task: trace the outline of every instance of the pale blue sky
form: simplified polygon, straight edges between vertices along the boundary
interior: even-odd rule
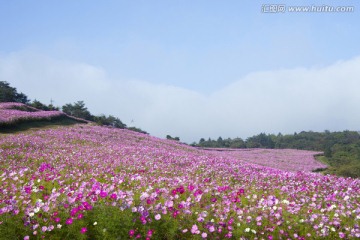
[[[0,76],[31,97],[48,102],[49,94],[59,105],[85,99],[91,111],[101,113],[114,114],[127,121],[136,117],[137,124],[155,135],[162,136],[165,132],[182,137],[181,128],[171,127],[159,130],[165,123],[153,128],[154,123],[170,112],[171,106],[157,105],[169,97],[151,93],[153,88],[172,88],[202,96],[204,102],[223,100],[214,98],[218,92],[244,80],[250,75],[260,72],[296,71],[297,69],[322,70],[341,61],[351,61],[360,55],[360,5],[358,1],[224,1],[217,0],[191,1],[157,1],[153,0],[141,1],[93,1],[85,0],[70,1],[0,0],[0,61],[3,65],[0,69]],[[108,86],[113,90],[115,85],[119,85],[119,95],[123,84],[130,88],[135,83],[142,83],[141,90],[147,93],[130,100],[142,111],[141,106],[154,102],[153,108],[159,117],[154,119],[121,107],[115,108],[117,99],[105,98],[114,102],[113,110],[92,102],[90,92],[95,92],[100,85]],[[67,96],[54,90],[69,79],[62,79],[58,72],[50,70],[56,65],[64,68],[63,78],[71,78],[74,83],[84,76],[77,76],[76,66],[88,66],[96,70],[98,75],[86,72],[85,76],[93,77],[99,85],[94,85],[92,89],[81,91],[75,96]],[[351,13],[261,13],[261,7],[268,2],[273,4],[331,6],[354,6],[355,10]],[[198,140],[197,137],[238,136],[245,137],[254,132],[291,131],[302,128],[308,128],[302,130],[323,130],[320,122],[313,125],[286,126],[285,129],[256,126],[249,132],[242,132],[240,128],[236,129],[211,132],[212,128],[195,134],[183,134],[187,141]],[[192,119],[197,110],[187,111],[173,110],[185,118]],[[335,120],[330,123],[337,126],[332,129],[342,129],[355,127],[346,123],[335,124]],[[237,108],[247,103],[231,102],[228,107]],[[185,127],[193,126],[197,127],[196,123],[190,121]],[[242,115],[249,115],[255,118],[259,115],[247,112]],[[202,106],[199,101],[192,104]],[[180,92],[179,99],[185,98]],[[49,72],[44,73],[45,66]],[[44,90],[39,92],[39,86]],[[254,92],[253,98],[258,98]]]

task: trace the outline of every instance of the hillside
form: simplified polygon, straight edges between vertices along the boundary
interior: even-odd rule
[[[40,239],[44,237],[50,239],[126,239],[130,238],[151,239],[224,239],[255,238],[276,239],[353,238],[360,237],[360,180],[319,174],[310,171],[282,170],[276,169],[276,163],[289,160],[289,153],[285,151],[280,154],[271,153],[266,157],[270,163],[272,155],[275,162],[271,167],[257,165],[250,161],[255,156],[262,156],[261,150],[247,153],[225,152],[201,150],[173,141],[164,140],[128,130],[78,124],[0,136],[0,178],[1,182],[0,197],[0,239]],[[292,150],[293,158],[299,159],[305,152]]]
[[[22,103],[12,102],[0,102],[0,132],[6,132],[27,129],[36,126],[40,127],[46,125],[66,124],[64,125],[79,123],[87,123],[88,121],[70,116],[62,112],[58,111],[43,111],[38,109]]]
[[[323,152],[323,154],[316,156],[320,161],[329,166],[325,169],[317,169],[325,174],[334,174],[339,176],[348,177],[360,178],[360,134],[356,131],[344,130],[346,131],[336,132],[325,131],[323,132],[303,131],[299,133],[289,134],[284,135],[280,133],[276,135],[261,133],[248,138],[245,141],[240,138],[230,139],[223,139],[220,137],[216,140],[209,139],[205,140],[204,138],[200,139],[199,143],[194,143],[191,145],[204,148],[243,149],[261,148],[262,149],[295,149],[317,151]]]

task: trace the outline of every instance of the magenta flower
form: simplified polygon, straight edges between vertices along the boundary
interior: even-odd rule
[[[107,192],[103,191],[100,192],[100,197],[103,198],[105,198],[107,196]]]
[[[67,226],[68,225],[71,225],[73,223],[73,219],[72,218],[68,218],[66,221]]]
[[[85,227],[81,228],[81,231],[79,231],[83,234],[85,234],[87,232],[87,228]]]
[[[147,236],[150,237],[152,236],[153,232],[154,231],[150,229],[147,233]]]
[[[112,193],[110,196],[110,198],[116,200],[117,197],[116,193]]]
[[[24,189],[27,194],[31,194],[32,190],[33,189],[29,186],[25,186]]]

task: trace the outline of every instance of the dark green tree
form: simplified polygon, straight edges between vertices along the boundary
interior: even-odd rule
[[[94,116],[92,116],[86,107],[84,101],[79,101],[72,104],[67,104],[62,107],[62,111],[67,114],[75,117],[84,119],[92,121],[94,118]]]
[[[180,138],[178,137],[173,137],[169,135],[166,135],[166,139],[171,140],[180,141]]]
[[[120,128],[122,129],[126,128],[126,124],[125,124],[118,118],[111,115],[108,116],[102,115],[98,116],[94,116],[94,120],[97,124],[102,125],[111,126],[116,128]]]
[[[16,88],[11,87],[9,83],[5,81],[0,81],[0,102],[18,102],[22,103],[27,104],[29,101],[28,97],[24,94],[22,93],[18,93],[16,89]]]

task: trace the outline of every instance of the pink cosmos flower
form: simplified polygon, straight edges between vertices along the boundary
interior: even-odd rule
[[[110,198],[115,200],[117,197],[116,193],[112,193],[110,196]]]
[[[105,198],[107,196],[107,192],[103,191],[100,192],[100,197],[103,198]]]
[[[191,233],[194,234],[198,234],[201,232],[198,230],[198,226],[194,224],[191,229]]]
[[[83,234],[85,234],[87,232],[87,228],[85,227],[81,228],[81,231],[79,231]]]
[[[150,229],[147,233],[147,236],[150,237],[152,236],[153,232],[154,231]]]
[[[155,215],[155,220],[160,220],[161,219],[161,215],[160,214],[156,214],[158,215]]]
[[[67,226],[68,225],[71,225],[73,223],[73,219],[72,218],[68,218],[66,221]]]

